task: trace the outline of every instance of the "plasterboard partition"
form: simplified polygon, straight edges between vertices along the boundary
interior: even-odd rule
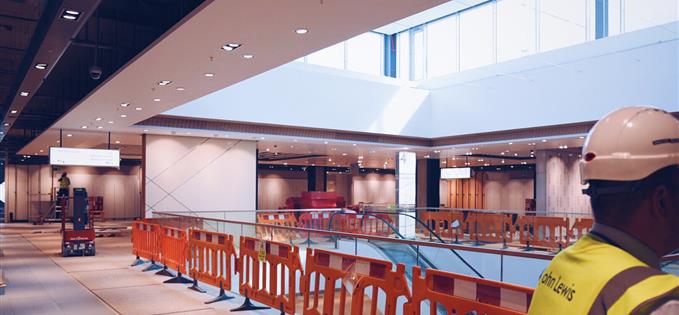
[[[152,217],[152,211],[178,211],[201,212],[200,215],[206,217],[218,217],[251,222],[255,221],[254,211],[256,206],[256,142],[228,139],[172,136],[147,135],[145,151],[145,216]]]
[[[576,214],[591,215],[591,207],[589,197],[581,193],[584,186],[580,184],[579,163],[579,159],[577,153],[573,153],[553,151],[536,151],[537,170],[536,177],[536,203],[538,211],[544,210],[546,213],[553,212],[566,212]]]
[[[371,173],[361,175],[353,176],[353,186],[352,188],[353,194],[352,198],[354,205],[360,202],[372,204],[396,204],[396,182],[395,175],[391,174],[383,174]]]
[[[104,217],[108,219],[130,219],[140,217],[140,166],[123,166],[119,169],[82,167],[62,167],[53,169],[50,165],[16,165],[10,164],[5,168],[6,194],[6,216],[8,220],[11,213],[14,220],[36,220],[41,214],[47,214],[51,208],[51,194],[53,188],[58,186],[57,180],[62,172],[67,172],[71,183],[71,188],[81,187],[86,189],[89,196],[102,196],[104,200]]]
[[[521,212],[525,210],[525,200],[534,198],[533,188],[534,182],[532,174],[523,176],[522,171],[511,171],[507,172],[486,172],[483,186],[484,194],[484,208],[488,210],[508,210]]]
[[[306,172],[298,171],[266,170],[260,170],[258,173],[258,209],[263,210],[273,210],[285,205],[285,200],[290,197],[299,197],[303,191],[308,191],[308,185]]]

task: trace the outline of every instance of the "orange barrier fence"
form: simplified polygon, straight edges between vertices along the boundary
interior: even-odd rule
[[[569,228],[568,219],[563,217],[522,216],[517,221],[520,243],[530,247],[531,245],[555,249],[561,249],[569,246]]]
[[[581,238],[589,232],[593,225],[593,219],[589,218],[575,218],[570,231],[570,240],[573,242]]]
[[[185,230],[171,227],[160,226],[161,260],[165,268],[171,268],[177,271],[177,277],[182,278],[182,273],[186,271],[187,251],[187,239]]]
[[[481,314],[512,315],[525,314],[531,301],[533,289],[525,287],[467,276],[433,269],[427,269],[425,278],[421,278],[421,269],[413,266],[412,291],[412,302],[404,304],[404,315],[419,315],[421,311],[421,305],[425,300],[429,302],[430,314],[437,314],[437,306],[444,307],[449,314]]]
[[[422,213],[422,221],[426,222],[431,230],[443,238],[455,238],[456,243],[457,242],[465,237],[466,223],[463,212],[444,211],[438,212],[431,212],[427,211]],[[431,234],[427,228],[423,230],[424,235],[428,236]]]
[[[152,265],[155,265],[155,262],[160,261],[161,248],[160,243],[160,225],[139,220],[132,223],[132,234],[133,254],[137,257],[137,261],[132,265],[136,265],[140,264],[140,257],[151,261]],[[147,270],[152,270],[152,268]]]
[[[220,296],[212,302],[229,298],[225,295],[224,290],[231,290],[231,277],[233,273],[232,257],[236,258],[236,255],[232,235],[225,234],[201,230],[189,229],[188,250],[188,262],[189,274],[194,280],[220,287]]]
[[[298,222],[298,226],[301,228],[314,229],[323,230],[327,230],[329,226],[330,218],[330,213],[304,213],[300,215]]]
[[[502,243],[507,241],[511,242],[514,229],[511,223],[511,216],[506,214],[498,214],[470,213],[467,219],[467,223],[469,230],[470,239],[476,241]]]
[[[298,273],[303,274],[298,247],[287,244],[241,236],[240,241],[239,257],[237,263],[237,271],[239,275],[239,292],[244,295],[254,300],[278,309],[286,313],[294,314],[296,305],[296,281]]]
[[[315,249],[307,249],[306,266],[304,276],[304,304],[303,315],[330,315],[335,313],[336,305],[339,314],[345,314],[347,293],[351,297],[350,314],[377,314],[379,290],[384,293],[384,309],[381,313],[387,315],[392,315],[396,313],[397,299],[402,296],[410,301],[410,294],[405,277],[405,266],[399,263],[393,272],[391,262]],[[370,309],[364,309],[364,299],[368,287],[370,287],[371,298],[368,302]],[[336,303],[335,294],[339,284],[339,303]],[[322,307],[319,311],[319,300],[322,294]],[[321,280],[324,280],[324,290],[320,290]]]
[[[348,214],[338,214],[333,217],[332,228],[335,231],[368,235],[387,236],[391,235],[394,232],[389,228],[389,224],[393,224],[393,220],[387,215],[376,215]]]
[[[280,226],[297,227],[297,221],[293,213],[278,213],[276,214],[257,214],[257,222],[263,224],[267,224]]]

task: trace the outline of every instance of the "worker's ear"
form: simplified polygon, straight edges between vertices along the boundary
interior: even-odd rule
[[[659,185],[653,189],[651,196],[651,207],[654,215],[660,219],[669,219],[677,215],[673,206],[673,196],[668,188],[664,185]]]

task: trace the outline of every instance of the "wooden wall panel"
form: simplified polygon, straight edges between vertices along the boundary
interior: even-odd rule
[[[467,179],[460,179],[450,180],[448,184],[449,190],[449,195],[450,207],[454,208],[475,209],[483,209],[483,201],[484,197],[483,190],[483,172],[475,172],[471,178]]]

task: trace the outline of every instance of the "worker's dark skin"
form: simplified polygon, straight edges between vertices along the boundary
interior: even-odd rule
[[[671,190],[667,185],[659,185],[655,187],[639,205],[636,210],[631,213],[632,217],[628,224],[623,225],[612,222],[601,222],[603,223],[622,230],[635,237],[644,243],[654,251],[659,258],[679,249],[679,193]],[[675,182],[674,187],[679,187],[679,166],[674,172],[672,178]]]

